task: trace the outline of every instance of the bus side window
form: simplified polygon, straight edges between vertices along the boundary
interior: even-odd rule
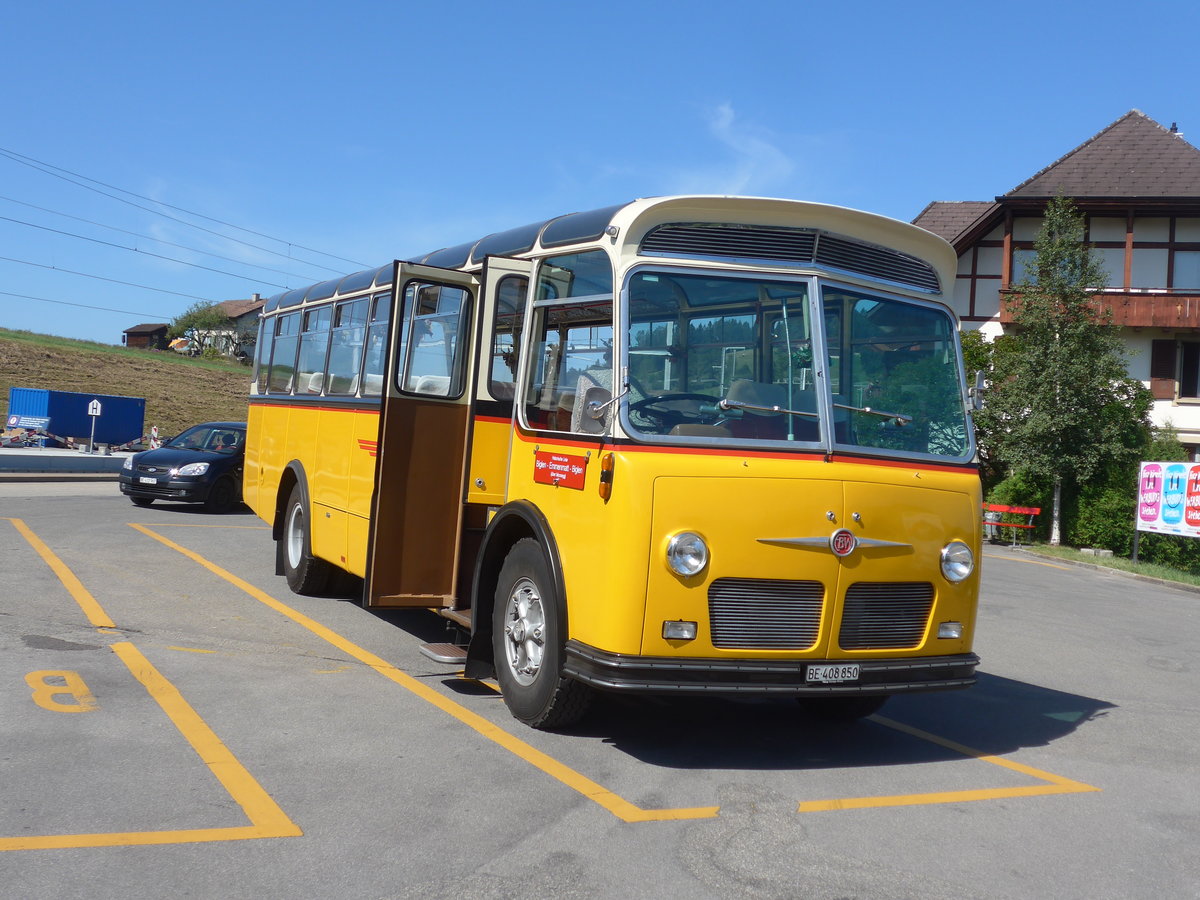
[[[268,379],[270,393],[290,393],[293,385],[299,333],[300,314],[296,312],[278,317],[275,321],[275,332]]]
[[[497,288],[493,324],[491,360],[488,384],[489,393],[494,399],[511,403],[515,395],[515,385],[518,367],[520,342],[523,323],[528,280],[525,276],[508,275],[501,280]]]
[[[368,305],[367,297],[338,304],[335,313],[332,340],[328,364],[326,390],[327,394],[342,395],[352,395],[357,392],[361,365]]]
[[[258,385],[260,394],[267,391],[269,370],[276,323],[276,319],[265,319],[260,321],[259,336],[255,352],[256,359],[255,376],[255,381]]]
[[[584,401],[578,396],[580,385],[610,392],[612,384],[612,302],[610,298],[592,298],[584,303],[545,307],[537,310],[535,317],[530,375],[524,394],[524,407],[527,421],[532,428],[563,431],[592,429],[581,426],[581,417],[576,414],[576,404]],[[591,399],[601,399],[597,392]]]
[[[529,378],[524,387],[523,408],[529,426],[536,429],[593,431],[596,420],[580,416],[585,398],[598,400],[612,388],[613,304],[613,279],[611,263],[604,251],[589,251],[544,259],[539,267],[534,320],[531,324]]]
[[[385,294],[378,294],[371,298],[371,306],[370,323],[367,329],[365,354],[361,390],[362,396],[378,396],[382,394],[390,316],[390,297]]]
[[[331,305],[327,305],[309,309],[304,312],[303,330],[301,334],[298,367],[298,377],[296,393],[319,394],[323,393],[325,365],[329,347],[330,327],[333,309]]]
[[[404,391],[428,396],[451,397],[461,396],[463,388],[467,342],[465,338],[471,294],[463,288],[449,285],[413,282],[405,288],[405,316],[407,321],[400,350],[402,366],[398,384]]]

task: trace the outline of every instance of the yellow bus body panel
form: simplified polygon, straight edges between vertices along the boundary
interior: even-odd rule
[[[570,638],[609,653],[664,657],[861,659],[875,657],[941,656],[970,652],[978,590],[980,483],[975,470],[881,461],[826,462],[817,456],[627,447],[615,449],[552,441],[554,436],[521,435],[514,441],[510,498],[525,497],[547,516],[562,561]],[[716,578],[811,580],[823,585],[825,597],[818,636],[810,646],[785,649],[714,648],[710,632],[708,589]],[[846,588],[861,582],[927,583],[933,586],[934,606],[918,646],[843,651],[838,645],[837,630]],[[666,547],[672,535],[689,530],[704,536],[711,552],[708,567],[691,579],[674,574],[666,563]],[[583,490],[535,482],[536,451],[587,459]],[[965,542],[976,554],[976,572],[961,584],[951,584],[940,572],[940,552],[952,539]],[[859,546],[848,558],[838,558],[827,545],[830,535],[844,527],[860,539],[884,542],[884,546]],[[664,621],[696,621],[699,634],[690,642],[662,638]],[[612,492],[607,504],[599,495],[600,454],[612,452],[614,459]],[[962,639],[936,639],[937,623],[952,620],[963,624]],[[813,546],[763,543],[764,540],[815,539]]]
[[[284,470],[292,463],[300,465],[309,488],[312,553],[358,576],[365,575],[371,498],[373,490],[378,433],[378,410],[261,402],[250,404],[248,423],[253,439],[248,442],[243,491],[246,503],[263,520],[274,523],[276,509],[286,503],[287,497],[279,496]]]

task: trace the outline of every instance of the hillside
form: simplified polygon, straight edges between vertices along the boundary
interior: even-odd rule
[[[173,435],[189,425],[210,420],[246,420],[250,368],[235,363],[213,362],[180,356],[171,351],[154,352],[0,329],[0,401],[7,412],[9,387],[20,387],[138,397],[146,399],[145,429],[157,426],[161,435]]]

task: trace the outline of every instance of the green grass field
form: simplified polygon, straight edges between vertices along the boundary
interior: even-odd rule
[[[213,361],[182,356],[172,351],[148,351],[0,328],[0,396],[7,410],[9,388],[16,387],[138,397],[146,399],[145,431],[156,425],[161,435],[171,435],[194,423],[213,420],[245,420],[251,369],[235,362]]]

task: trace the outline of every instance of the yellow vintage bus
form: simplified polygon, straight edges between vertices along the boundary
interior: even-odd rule
[[[458,638],[423,648],[435,660],[462,665],[468,678],[496,678],[512,715],[537,728],[563,727],[579,719],[594,691],[764,694],[797,697],[819,716],[866,716],[894,694],[969,686],[979,661],[972,648],[979,580],[980,484],[955,316],[942,301],[955,282],[956,256],[948,244],[920,228],[864,212],[791,200],[685,196],[649,199],[556,218],[274,297],[264,306],[250,401],[243,497],[274,530],[279,572],[298,593],[318,593],[339,569],[362,578],[365,606],[434,608],[451,622]]]

